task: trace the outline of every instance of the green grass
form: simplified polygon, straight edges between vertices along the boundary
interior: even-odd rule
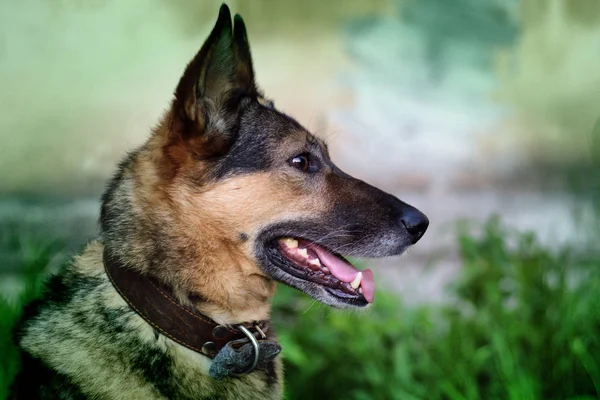
[[[532,235],[507,233],[497,220],[491,220],[477,237],[462,231],[458,236],[464,268],[447,292],[453,300],[441,306],[405,307],[394,295],[378,292],[375,306],[368,312],[333,311],[288,288],[281,288],[275,300],[274,320],[278,328],[286,369],[286,393],[288,399],[324,398],[331,399],[440,399],[459,400],[482,399],[597,399],[600,389],[600,255],[593,253],[580,254],[572,249],[547,249],[540,245]],[[0,394],[4,394],[5,387],[17,368],[14,347],[5,339],[21,308],[0,302],[0,354],[9,356],[0,358]],[[28,270],[37,272],[28,275],[29,287],[21,301],[27,301],[39,291],[39,271],[48,260],[47,249],[31,259]]]
[[[28,234],[10,235],[5,232],[0,237],[0,254],[15,256],[20,260],[22,275],[25,286],[16,299],[6,300],[0,292],[0,355],[0,399],[8,398],[8,388],[19,367],[19,359],[17,350],[12,340],[12,331],[21,314],[23,306],[39,296],[43,288],[44,274],[53,256],[58,252],[62,250],[63,246],[59,241],[40,240]]]
[[[600,256],[591,254],[578,254],[567,249],[551,251],[541,246],[531,234],[508,234],[494,218],[486,224],[483,234],[475,238],[463,231],[458,238],[464,264],[463,272],[448,290],[454,300],[443,306],[407,308],[392,296],[379,293],[373,310],[367,314],[325,311],[321,306],[310,307],[311,301],[284,289],[277,299],[277,312],[274,319],[280,328],[287,368],[287,399],[318,398],[371,399],[449,399],[453,400],[490,399],[596,399],[600,391]]]

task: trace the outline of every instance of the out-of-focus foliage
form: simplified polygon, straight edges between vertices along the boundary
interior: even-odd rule
[[[481,235],[475,238],[464,232],[458,236],[465,268],[450,290],[454,301],[443,306],[404,307],[396,297],[379,291],[373,309],[366,312],[333,311],[288,288],[282,287],[276,298],[274,313],[286,365],[286,398],[375,399],[594,399],[600,391],[600,255],[544,248],[530,235],[519,235],[504,231],[497,220],[490,220]],[[18,367],[15,349],[10,341],[10,329],[20,314],[21,306],[39,293],[41,274],[55,246],[21,244],[30,256],[24,269],[27,289],[15,305],[0,300],[0,398],[5,398],[7,385]]]
[[[393,297],[379,293],[373,311],[366,313],[331,312],[288,290],[283,290],[278,296],[275,321],[279,324],[287,368],[287,398],[400,399],[591,399],[600,394],[600,295],[600,258],[596,255],[579,255],[569,251],[542,248],[532,235],[513,235],[503,230],[496,220],[491,220],[480,238],[474,238],[463,232],[459,237],[464,266],[460,277],[450,290],[456,302],[440,307],[405,308]]]
[[[44,274],[55,255],[63,248],[63,244],[58,241],[52,241],[35,239],[30,235],[25,234],[19,235],[10,235],[2,230],[0,237],[0,254],[4,255],[11,254],[19,254],[20,269],[25,286],[16,299],[9,301],[0,294],[0,355],[0,399],[8,398],[8,388],[19,367],[18,353],[13,342],[13,329],[21,314],[23,306],[39,296],[43,287]]]
[[[379,291],[373,309],[366,312],[333,311],[286,287],[282,287],[276,298],[274,313],[286,365],[286,392],[289,399],[321,398],[342,399],[553,399],[593,399],[600,393],[600,255],[544,248],[531,236],[505,232],[497,220],[490,220],[481,235],[475,238],[463,231],[459,238],[464,267],[460,276],[449,290],[455,300],[443,306],[404,307],[396,297]],[[5,397],[7,385],[18,367],[15,349],[10,341],[10,330],[20,314],[21,306],[40,293],[41,274],[57,247],[13,238],[2,245],[19,246],[29,255],[24,269],[27,288],[15,305],[0,300],[0,399]]]

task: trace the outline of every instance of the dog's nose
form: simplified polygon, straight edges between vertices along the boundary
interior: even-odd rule
[[[429,224],[429,220],[423,213],[418,210],[411,207],[410,209],[405,211],[402,216],[401,220],[406,229],[411,236],[412,242],[414,244],[421,238],[427,229]]]

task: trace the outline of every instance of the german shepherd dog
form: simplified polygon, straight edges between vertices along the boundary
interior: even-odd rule
[[[12,388],[14,399],[281,399],[283,391],[282,364],[275,333],[269,323],[270,305],[278,281],[297,289],[327,305],[340,308],[364,308],[374,300],[374,281],[370,270],[358,270],[341,256],[378,257],[398,255],[421,238],[429,223],[425,215],[397,198],[344,173],[330,160],[327,145],[267,101],[256,86],[245,25],[239,14],[232,19],[227,5],[222,6],[214,29],[179,81],[170,107],[145,143],[124,158],[103,196],[100,218],[101,235],[47,282],[45,295],[28,307],[15,335],[22,353],[23,367]]]

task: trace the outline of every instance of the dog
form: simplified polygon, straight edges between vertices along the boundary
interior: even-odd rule
[[[353,309],[366,307],[374,300],[374,279],[370,270],[358,270],[340,254],[355,257],[381,257],[399,255],[421,238],[428,227],[428,218],[417,209],[384,192],[341,171],[330,159],[327,145],[273,105],[257,88],[245,25],[239,14],[232,19],[228,6],[222,4],[216,24],[203,46],[186,68],[176,88],[171,106],[145,143],[125,157],[103,194],[100,217],[100,235],[47,282],[43,296],[27,307],[15,336],[22,355],[22,369],[12,386],[13,399],[280,399],[283,395],[281,348],[269,320],[270,303],[279,282],[294,287],[328,306]]]

